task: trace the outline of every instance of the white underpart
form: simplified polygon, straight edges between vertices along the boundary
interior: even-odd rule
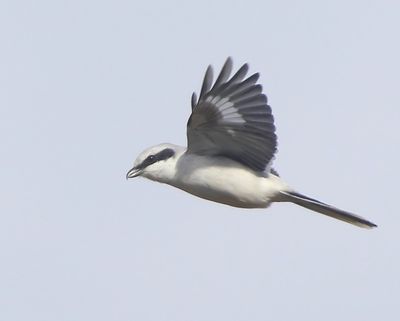
[[[279,177],[271,174],[265,175],[252,171],[238,163],[227,158],[219,157],[202,156],[193,154],[188,154],[182,149],[180,153],[163,165],[163,171],[143,174],[148,178],[174,186],[194,195],[205,199],[237,207],[248,208],[265,208],[273,201],[278,201],[279,191],[287,191],[291,190],[287,184],[282,181]]]

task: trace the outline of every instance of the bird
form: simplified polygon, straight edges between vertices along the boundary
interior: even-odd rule
[[[140,176],[158,182],[170,185],[203,199],[243,209],[266,208],[273,202],[290,202],[319,213],[364,228],[373,228],[377,225],[360,216],[343,210],[302,194],[287,184],[272,166],[277,150],[277,136],[272,111],[259,80],[259,72],[248,76],[249,65],[245,62],[231,77],[233,66],[233,59],[228,56],[214,82],[213,68],[210,64],[205,73],[199,96],[194,92],[191,98],[191,114],[187,122],[187,147],[164,143],[148,148],[138,155],[131,169],[126,174],[127,179]]]

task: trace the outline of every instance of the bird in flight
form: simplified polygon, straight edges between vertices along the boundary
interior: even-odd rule
[[[275,131],[274,119],[261,85],[257,83],[259,78],[259,73],[246,77],[249,67],[246,63],[231,77],[233,63],[230,56],[224,64],[217,78],[213,82],[213,69],[210,65],[205,74],[199,96],[193,93],[191,101],[192,112],[187,123],[187,148],[167,143],[151,147],[143,151],[136,159],[133,167],[126,175],[127,179],[139,176],[170,185],[204,199],[240,208],[266,208],[273,202],[291,202],[319,213],[365,228],[374,228],[375,224],[362,217],[327,204],[299,193],[288,185],[271,166],[277,147],[277,138]]]

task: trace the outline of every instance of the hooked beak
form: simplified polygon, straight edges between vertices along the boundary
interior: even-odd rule
[[[126,175],[126,179],[133,178],[139,176],[143,171],[144,170],[137,167],[134,167],[128,171]]]

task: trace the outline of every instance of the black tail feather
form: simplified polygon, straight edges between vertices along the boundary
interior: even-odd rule
[[[378,226],[360,216],[350,213],[327,204],[321,202],[317,200],[306,196],[299,193],[290,191],[291,192],[281,192],[284,198],[284,201],[289,201],[306,208],[317,212],[334,218],[360,227],[367,228],[373,228]]]

